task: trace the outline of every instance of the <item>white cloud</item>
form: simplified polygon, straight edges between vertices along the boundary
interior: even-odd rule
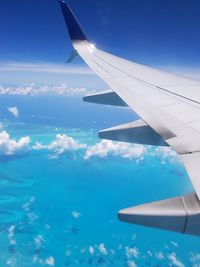
[[[77,211],[73,211],[72,214],[72,216],[76,219],[80,218],[81,217],[81,213]]]
[[[160,260],[166,259],[165,258],[165,257],[162,251],[155,253],[155,257],[159,259]]]
[[[45,145],[40,144],[42,143],[36,142],[36,143],[32,148],[36,150],[40,150],[45,149],[52,151],[55,155],[60,155],[68,151],[75,151],[79,149],[86,148],[86,145],[84,144],[78,143],[80,142],[64,134],[57,134],[55,140],[50,143],[51,144]]]
[[[8,230],[8,236],[9,242],[11,245],[15,245],[16,243],[16,239],[15,241],[14,236],[15,226],[13,225],[11,225]]]
[[[53,257],[52,256],[48,256],[50,257],[46,258],[46,264],[50,266],[54,266],[55,265],[55,261]]]
[[[107,255],[108,255],[108,252],[104,244],[105,243],[101,243],[98,247],[99,250],[102,254]]]
[[[47,148],[47,146],[43,145],[39,142],[36,142],[34,146],[31,147],[35,150],[41,150]]]
[[[138,258],[138,257],[140,253],[138,249],[139,248],[133,247],[125,247],[126,256],[129,258],[133,257]]]
[[[19,113],[19,111],[17,107],[8,107],[8,110],[13,116],[18,117]]]
[[[42,235],[37,235],[39,236],[36,236],[34,240],[35,246],[37,250],[41,248],[41,247],[45,241]]]
[[[6,131],[2,131],[1,133],[0,131],[0,156],[9,155],[19,154],[27,152],[29,149],[30,137],[28,136],[20,138],[17,142],[15,139],[11,139],[9,135]]]
[[[36,142],[32,147],[32,149],[37,150],[48,150],[51,152],[50,157],[57,158],[58,156],[67,152],[72,152],[76,151],[80,149],[85,149],[84,159],[88,160],[93,157],[104,158],[110,156],[119,156],[126,159],[136,159],[136,163],[137,162],[143,159],[144,155],[156,156],[161,158],[162,163],[173,161],[178,159],[177,153],[170,148],[166,147],[149,147],[141,145],[118,142],[106,140],[102,140],[92,146],[87,146],[87,144],[81,143],[77,140],[65,134],[57,134],[52,142],[48,144],[41,144],[40,142]],[[18,140],[11,139],[9,135],[5,130],[0,133],[0,156],[6,155],[10,155],[19,154],[27,152],[30,148],[30,137],[28,136],[23,137]]]
[[[31,207],[31,206],[35,200],[35,197],[29,197],[31,198],[27,201],[29,202],[26,202],[24,205],[23,203],[22,209],[23,207],[24,211],[30,211]]]
[[[58,95],[77,96],[82,96],[86,94],[91,94],[95,92],[95,90],[89,90],[84,87],[72,87],[65,85],[67,84],[62,84],[55,86],[51,86],[47,85],[37,86],[34,84],[29,84],[31,85],[27,85],[16,87],[6,87],[0,86],[0,94],[19,95],[24,95],[22,96],[28,95],[32,96],[41,95],[46,95],[44,94],[53,95]]]
[[[168,255],[168,257],[171,262],[174,266],[180,267],[184,267],[185,266],[181,261],[177,259],[176,254],[177,253],[173,252],[172,253]]]
[[[162,156],[163,160],[166,159],[174,159],[178,157],[178,156],[175,150],[174,151],[171,147],[167,147],[162,146],[154,148],[154,152],[160,154]]]
[[[127,262],[128,267],[137,267],[136,263],[132,260]]]
[[[146,147],[141,145],[135,145],[126,143],[109,141],[110,140],[102,140],[102,141],[98,143],[93,146],[89,147],[85,154],[84,158],[87,159],[89,159],[94,156],[102,158],[106,157],[110,155],[115,156],[121,156],[121,157],[130,159],[134,158],[138,159],[142,159],[144,154],[146,151]]]
[[[57,134],[55,140],[51,143],[48,145],[48,149],[52,151],[57,154],[62,154],[66,151],[73,151],[77,150],[81,148],[85,148],[86,146],[85,144],[81,144],[77,141],[71,137],[68,136],[64,134]]]
[[[94,253],[94,247],[90,246],[89,249],[89,253],[93,255]]]
[[[174,241],[171,241],[171,243],[174,247],[178,247],[178,243]]]

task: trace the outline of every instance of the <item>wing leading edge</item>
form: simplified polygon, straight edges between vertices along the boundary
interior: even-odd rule
[[[59,0],[65,21],[74,47],[77,52],[94,72],[106,82],[118,96],[125,103],[141,117],[145,125],[148,125],[149,129],[160,137],[165,144],[171,146],[181,157],[190,177],[196,192],[192,197],[186,197],[192,205],[185,204],[184,197],[181,200],[183,205],[177,205],[177,214],[173,217],[173,199],[164,203],[168,209],[167,213],[170,219],[174,218],[174,223],[181,216],[183,207],[188,217],[190,215],[199,218],[200,208],[197,204],[200,198],[200,183],[198,175],[198,163],[200,159],[200,83],[198,82],[155,69],[144,66],[115,56],[98,49],[89,41],[70,8],[64,1]],[[124,216],[124,212],[120,212],[120,219],[125,221],[129,218],[128,222],[142,224],[138,218],[139,214],[135,217],[134,213],[135,209],[131,208],[128,212],[128,216]],[[193,231],[185,231],[188,233],[199,235],[199,231],[195,231],[196,227],[200,227],[200,221],[196,219],[187,227],[193,227]],[[153,203],[144,207],[148,209],[156,210],[156,214],[161,215],[157,210],[158,204]],[[151,220],[151,223],[143,223],[143,225],[148,225],[152,227],[165,228]],[[179,230],[176,226],[173,231],[184,232],[182,225]],[[145,210],[142,204],[142,221],[144,218]],[[100,95],[98,98],[99,103],[103,102]],[[146,220],[148,221],[150,217],[147,212]],[[174,200],[174,203],[180,203],[177,200]],[[130,135],[126,140],[131,140]],[[108,137],[112,139],[112,133]],[[156,215],[152,213],[154,220]],[[94,98],[90,96],[90,99],[95,99]],[[133,139],[138,140],[138,137]]]

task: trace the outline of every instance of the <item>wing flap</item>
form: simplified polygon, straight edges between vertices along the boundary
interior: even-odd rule
[[[196,152],[196,153],[181,155],[181,157],[188,173],[199,199],[200,199],[200,173],[199,169],[200,161],[200,152]]]
[[[119,106],[123,107],[127,107],[127,105],[114,91],[108,90],[110,91],[106,90],[108,91],[99,92],[94,94],[88,95],[83,97],[83,101],[92,103],[108,105]]]
[[[133,143],[140,144],[156,146],[168,146],[168,145],[154,130],[143,121],[142,120],[138,120],[132,122],[112,127],[112,128],[105,129],[99,132],[99,137],[103,139],[113,140],[117,141]]]

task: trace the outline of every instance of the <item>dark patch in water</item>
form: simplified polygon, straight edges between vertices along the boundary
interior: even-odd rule
[[[177,176],[182,177],[184,174],[182,171],[176,170],[171,170],[170,173]]]
[[[16,253],[16,250],[14,245],[10,245],[8,248],[8,252],[12,254]]]
[[[17,179],[13,178],[12,178],[1,172],[0,173],[0,182],[2,179],[2,181],[6,180],[12,182],[20,183],[21,181]]]
[[[28,154],[23,154],[25,155],[9,155],[5,156],[7,155],[3,156],[0,156],[0,162],[2,163],[3,162],[7,162],[18,159],[23,159],[28,157]]]
[[[102,265],[106,263],[106,261],[103,257],[99,257],[97,260],[97,265]]]
[[[93,258],[88,258],[88,264],[91,265],[93,264],[94,260]]]
[[[79,263],[81,263],[81,264],[85,262],[86,261],[82,258],[83,259],[79,259]]]
[[[75,235],[81,230],[75,227],[71,227],[70,231]]]

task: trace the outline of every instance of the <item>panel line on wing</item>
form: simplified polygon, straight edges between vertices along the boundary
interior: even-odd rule
[[[181,97],[179,98],[184,99],[190,101],[199,105],[200,105],[200,102],[197,101],[185,96],[179,94],[171,91],[159,86],[154,85],[139,78],[119,68],[112,64],[101,58],[95,53],[94,55],[100,60],[106,64],[119,71],[133,78],[138,81],[143,83],[144,84],[148,85],[154,88],[154,89],[158,89],[167,93],[171,95]],[[200,109],[200,107],[197,108]],[[100,64],[99,66],[101,67]],[[195,107],[197,107],[196,105]]]
[[[93,59],[92,60],[93,62],[103,70],[111,76],[113,76],[111,73],[106,70],[98,63]]]
[[[143,83],[147,85],[155,87],[155,86],[150,83],[147,82],[139,78],[134,76],[134,75],[131,74],[126,72],[127,71],[122,70],[119,68],[118,68],[112,64],[106,61],[95,54],[94,54],[97,58],[113,68],[131,77],[137,80],[138,81]]]

